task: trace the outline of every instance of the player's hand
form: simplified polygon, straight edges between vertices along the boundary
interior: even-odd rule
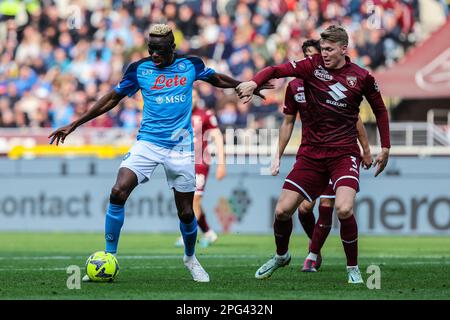
[[[368,151],[363,153],[362,157],[362,161],[361,164],[364,169],[367,170],[371,167],[373,162],[372,155],[370,151],[370,150]]]
[[[56,141],[56,145],[58,146],[60,142],[63,144],[66,137],[77,128],[76,127],[73,123],[70,124],[63,127],[59,128],[53,132],[47,137],[51,139],[49,144],[53,144],[54,141]]]
[[[238,85],[235,90],[239,97],[241,99],[243,103],[247,103],[251,101],[253,97],[254,90],[257,88],[257,84],[253,81],[246,81],[248,82],[243,82]]]
[[[377,156],[373,164],[377,169],[375,175],[376,178],[385,168],[388,162],[389,154],[389,148],[382,148],[382,149],[381,153]]]
[[[261,93],[262,90],[273,89],[276,87],[272,84],[273,83],[267,82],[261,86],[255,89],[254,94],[260,97],[261,97],[264,101],[266,97]]]
[[[279,173],[280,163],[280,159],[277,157],[276,157],[272,160],[271,167],[271,172],[272,176],[277,176]]]
[[[224,164],[218,164],[216,170],[216,179],[219,181],[223,179],[226,175],[226,169]]]

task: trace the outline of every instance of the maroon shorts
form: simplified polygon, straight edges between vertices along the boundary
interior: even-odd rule
[[[336,195],[335,196],[335,191],[333,189],[333,184],[332,180],[329,180],[329,182],[326,188],[320,196],[320,198],[332,198],[334,199]]]
[[[334,193],[339,186],[345,186],[350,187],[358,191],[359,189],[359,169],[361,158],[359,154],[346,154],[341,156],[332,158],[315,159],[302,155],[299,156],[292,170],[286,178],[283,188],[300,193],[309,201],[312,202],[320,196],[325,193],[331,179],[333,183],[331,187]]]
[[[204,164],[196,164],[195,166],[196,180],[196,189],[195,194],[202,195],[204,191],[209,171],[209,166]]]

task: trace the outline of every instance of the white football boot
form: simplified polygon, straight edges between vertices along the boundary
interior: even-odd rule
[[[359,269],[358,266],[354,266],[350,267],[347,266],[348,279],[348,283],[351,284],[359,284],[364,283]]]
[[[210,280],[208,273],[205,271],[195,256],[196,255],[190,256],[188,256],[184,255],[183,260],[184,264],[186,267],[190,272],[192,276],[194,281],[199,282],[209,282]]]
[[[281,257],[276,255],[269,260],[258,269],[255,274],[255,278],[260,279],[266,279],[270,277],[278,268],[286,266],[290,263],[291,259],[291,257],[289,253],[288,253],[285,259]]]

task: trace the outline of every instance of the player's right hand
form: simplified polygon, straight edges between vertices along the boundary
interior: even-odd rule
[[[53,144],[54,141],[56,141],[56,145],[59,145],[59,143],[63,144],[65,139],[69,134],[75,130],[76,126],[72,123],[63,127],[59,128],[50,134],[48,137],[50,139],[50,144]]]
[[[370,151],[368,152],[363,153],[362,158],[361,164],[363,168],[367,170],[371,167],[373,162],[372,157],[372,153],[371,155]]]
[[[257,88],[257,84],[253,81],[246,81],[248,82],[243,82],[239,84],[236,88],[236,92],[241,100],[245,103],[246,103],[252,100],[254,90]]]
[[[279,173],[280,163],[280,159],[277,157],[275,157],[272,161],[271,168],[271,172],[272,176],[277,176]]]

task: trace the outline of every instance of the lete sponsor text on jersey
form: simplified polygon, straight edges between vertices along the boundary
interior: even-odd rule
[[[160,75],[156,78],[154,83],[151,89],[157,90],[161,90],[167,88],[182,86],[185,86],[187,82],[187,77],[183,76],[184,77],[179,77],[178,73],[173,77],[167,77],[164,75]]]

